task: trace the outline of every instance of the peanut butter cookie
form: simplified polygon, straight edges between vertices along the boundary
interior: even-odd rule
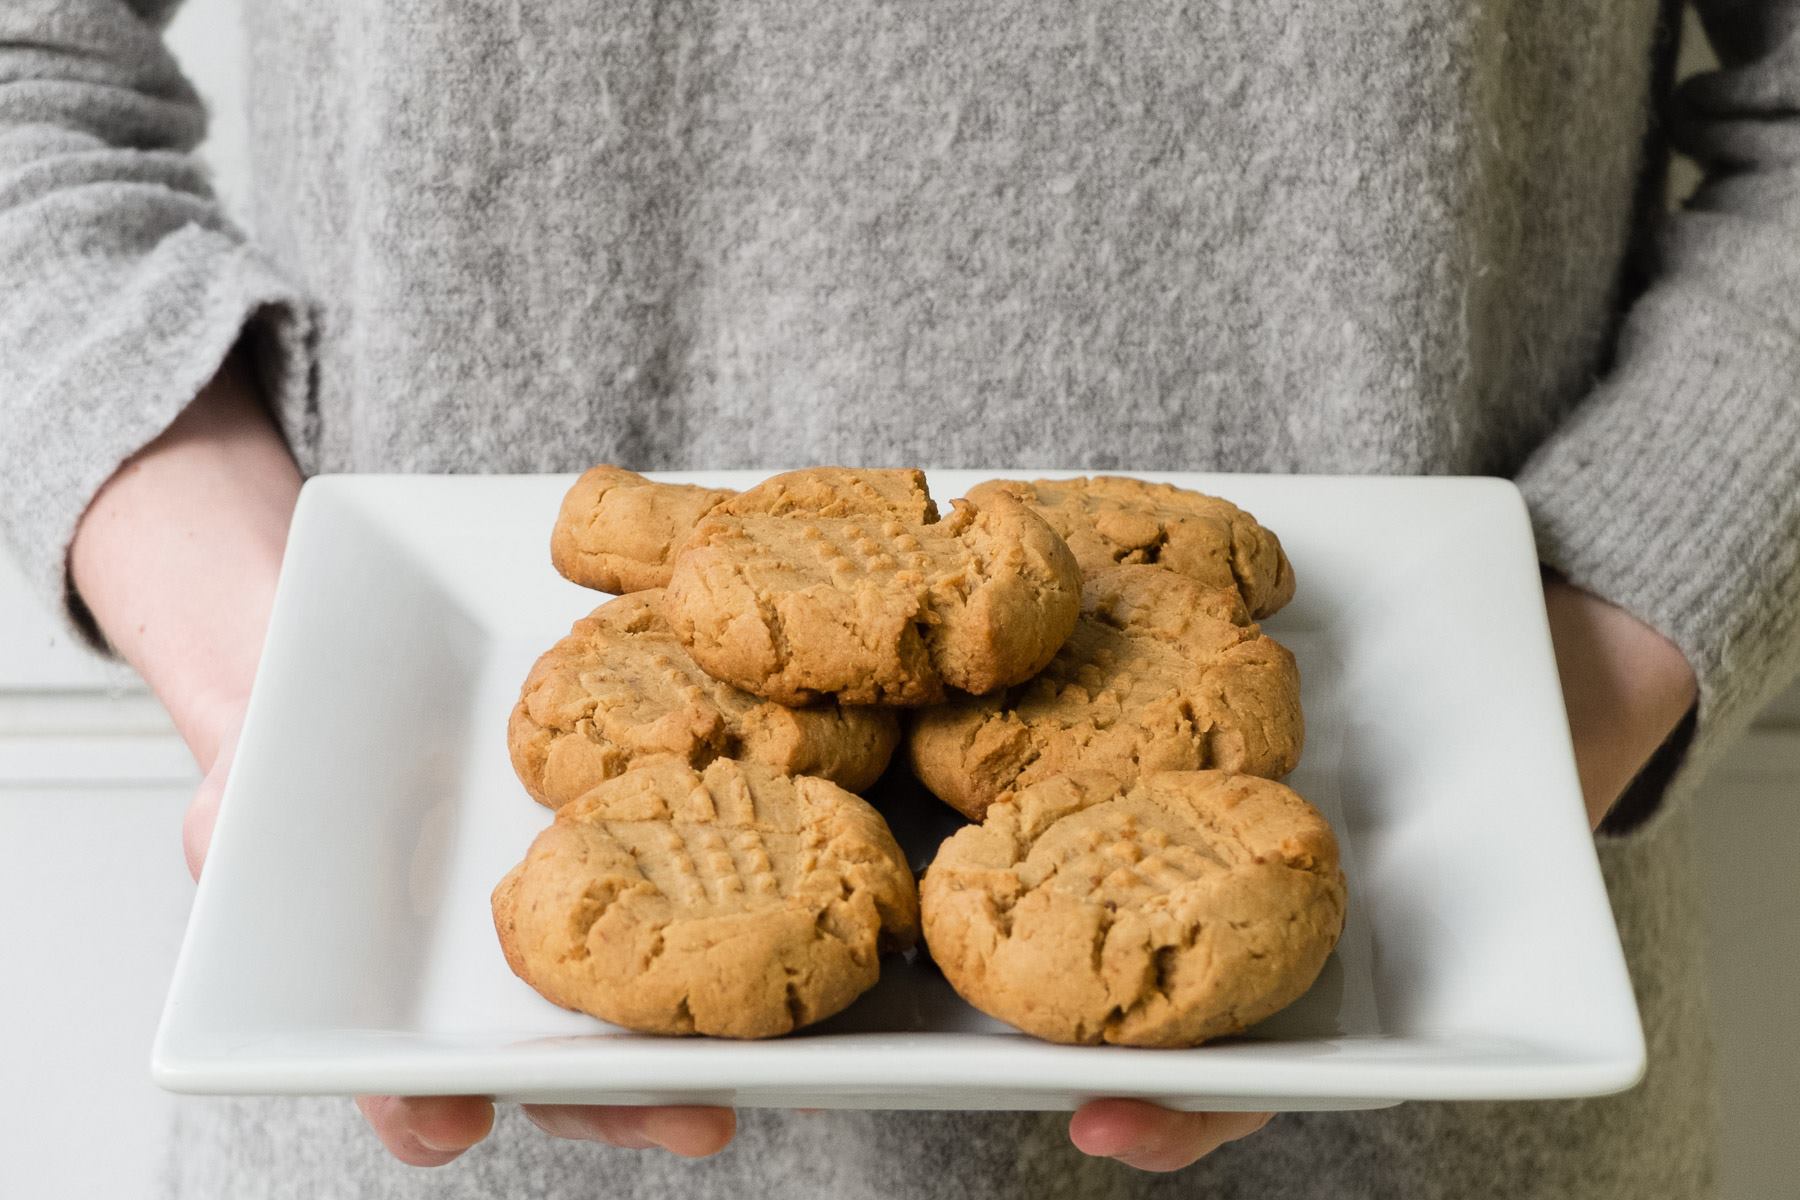
[[[492,893],[492,908],[499,941],[513,972],[554,1003],[642,1032],[756,1038],[782,1034],[838,1013],[877,980],[881,950],[907,948],[918,938],[918,908],[914,878],[883,820],[867,803],[821,778],[786,776],[770,767],[719,758],[700,772],[670,759],[629,771],[566,804]]]
[[[1293,598],[1295,584],[1293,570],[1275,534],[1227,500],[1166,484],[1113,475],[1068,480],[988,481],[970,490],[967,497],[978,504],[1001,491],[1027,503],[1065,539],[1087,575],[1118,564],[1155,564],[1215,587],[1236,587],[1253,618],[1270,616]]]
[[[921,472],[832,469],[780,475],[712,511],[679,554],[662,607],[670,625],[698,664],[716,678],[784,704],[805,704],[827,696],[846,704],[920,705],[942,700],[947,687],[980,694],[1030,678],[1050,660],[1074,626],[1080,603],[1078,568],[1066,545],[1042,519],[1008,494],[979,505],[960,500],[949,518],[938,521]]]
[[[524,684],[508,728],[509,751],[520,780],[535,800],[554,808],[653,755],[671,755],[698,768],[718,757],[761,762],[788,774],[819,775],[851,791],[863,791],[881,775],[899,739],[898,716],[891,710],[871,707],[841,708],[828,702],[798,709],[771,703],[707,676],[690,658],[656,610],[661,591],[648,590],[616,598],[597,608],[536,661]]]
[[[928,492],[924,473],[916,469],[817,467],[781,473],[728,500],[716,511],[723,516],[792,516],[812,519],[870,517],[892,519],[913,525],[935,523],[940,512]]]
[[[1040,676],[993,696],[959,698],[916,715],[909,737],[909,756],[916,775],[933,793],[976,821],[1000,793],[1080,768],[1103,768],[1123,778],[1154,771],[1215,768],[1273,778],[1285,776],[1297,764],[1303,740],[1298,670],[1292,654],[1251,623],[1236,590],[1212,587],[1158,567],[1131,564],[1103,569],[1084,583],[1083,613],[1070,639]]]
[[[674,553],[708,512],[737,494],[731,490],[655,482],[633,471],[601,464],[583,473],[565,496],[551,535],[552,564],[567,580],[616,595],[667,585]]]
[[[1102,772],[1077,772],[1024,789],[993,805],[982,825],[966,827],[946,840],[921,883],[923,924],[930,953],[956,991],[974,1006],[1035,1036],[1058,1042],[1180,1048],[1242,1030],[1300,998],[1316,978],[1343,929],[1346,895],[1335,838],[1320,813],[1281,783],[1212,771],[1149,774],[1129,786]]]
[[[892,515],[915,521],[936,521],[936,509],[929,496],[915,493],[909,471],[858,471],[847,468],[819,468],[787,474],[742,494],[730,489],[657,482],[629,470],[603,464],[587,470],[566,494],[552,533],[552,561],[557,570],[572,582],[616,594],[667,586],[675,557],[704,517],[733,501],[726,512],[782,515],[803,511],[826,515]]]

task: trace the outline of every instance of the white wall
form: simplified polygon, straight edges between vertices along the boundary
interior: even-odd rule
[[[242,100],[244,93],[244,61],[239,0],[184,0],[166,35],[185,70],[209,103],[209,134],[205,155],[212,168],[215,187],[233,216],[245,220],[249,190],[246,115]]]

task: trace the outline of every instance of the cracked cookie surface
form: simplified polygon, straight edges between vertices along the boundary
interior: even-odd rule
[[[1067,480],[987,481],[970,490],[967,497],[978,503],[999,492],[1026,502],[1065,539],[1086,575],[1120,564],[1154,564],[1214,587],[1236,587],[1252,617],[1269,617],[1292,599],[1295,587],[1294,572],[1276,535],[1229,501],[1192,490],[1120,476],[1097,476]]]
[[[948,687],[980,694],[1028,679],[1049,661],[1074,627],[1080,602],[1078,567],[1062,539],[1023,503],[1002,494],[981,505],[959,501],[950,516],[939,521],[919,470],[866,471],[837,468],[779,475],[712,511],[678,556],[663,606],[665,616],[696,662],[716,678],[787,705],[834,697],[842,703],[914,706],[942,700]]]
[[[567,580],[616,595],[665,586],[672,568],[674,554],[706,514],[738,494],[732,490],[656,482],[630,470],[603,464],[585,471],[565,495],[553,528],[551,543],[552,564]]]
[[[508,749],[516,772],[533,799],[554,808],[655,755],[670,755],[697,768],[719,757],[761,762],[789,774],[821,776],[853,792],[868,788],[882,773],[899,739],[898,716],[891,710],[870,707],[842,708],[829,702],[796,709],[773,703],[711,678],[694,663],[658,613],[659,591],[653,589],[622,596],[601,605],[536,661],[523,685],[508,726]]]
[[[519,977],[554,1003],[642,1032],[756,1038],[779,1035],[838,1013],[877,981],[881,951],[911,946],[918,937],[917,895],[912,873],[882,818],[867,803],[821,778],[786,776],[763,765],[720,759],[699,771],[669,759],[625,773],[564,806],[491,895],[495,928],[508,963]]]
[[[1236,589],[1214,588],[1154,566],[1132,565],[1102,569],[1083,584],[1083,612],[1071,637],[1043,672],[1025,684],[986,697],[962,697],[914,715],[907,748],[915,774],[929,790],[976,821],[996,797],[1008,790],[1080,768],[1102,768],[1122,778],[1153,771],[1215,768],[1272,778],[1284,777],[1298,762],[1304,735],[1297,666],[1291,653],[1251,624]]]
[[[985,822],[947,838],[920,885],[924,931],[930,953],[956,991],[980,1010],[1043,1039],[1068,1043],[1177,1047],[1241,1031],[1299,998],[1316,978],[1343,929],[1345,892],[1335,837],[1319,812],[1285,785],[1248,776],[1203,771],[1154,774],[1127,786],[1103,772],[1076,772],[1021,790],[992,807]]]

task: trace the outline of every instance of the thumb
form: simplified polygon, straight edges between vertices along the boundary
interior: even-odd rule
[[[182,834],[184,854],[192,877],[198,881],[209,848],[225,785],[233,762],[238,730],[235,722],[222,737],[217,752],[184,816]]]
[[[182,837],[184,853],[190,874],[195,880],[199,879],[216,820],[222,791],[222,781],[216,767],[202,782],[184,815]]]

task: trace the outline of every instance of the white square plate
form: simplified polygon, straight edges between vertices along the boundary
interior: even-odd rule
[[[1233,499],[1277,531],[1296,566],[1298,598],[1265,626],[1298,655],[1307,725],[1304,760],[1288,782],[1323,809],[1340,836],[1349,884],[1349,927],[1321,978],[1301,1001],[1244,1035],[1187,1051],[1055,1046],[1026,1037],[964,1005],[922,955],[889,961],[879,985],[840,1016],[799,1035],[759,1043],[641,1036],[550,1005],[508,971],[491,925],[489,891],[550,817],[515,781],[504,746],[506,719],[531,661],[601,598],[560,579],[547,562],[549,527],[571,477],[330,477],[311,480],[301,498],[246,724],[153,1051],[153,1076],[163,1087],[186,1092],[488,1094],[507,1100],[889,1108],[1068,1108],[1096,1095],[1140,1096],[1181,1108],[1367,1108],[1405,1100],[1595,1095],[1631,1086],[1644,1068],[1643,1037],[1581,803],[1525,509],[1513,485],[1496,479],[1145,474]],[[920,867],[959,817],[891,779],[871,795]],[[940,500],[993,475],[1032,476],[1056,472],[930,472]],[[764,471],[661,476],[744,487]]]

